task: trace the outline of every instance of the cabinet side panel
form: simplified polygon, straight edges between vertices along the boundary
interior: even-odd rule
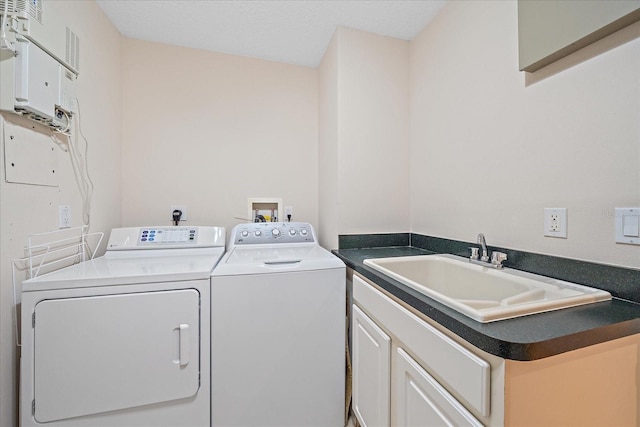
[[[505,425],[522,427],[547,425],[582,426],[639,426],[638,410],[640,375],[639,365],[640,359],[640,335],[636,335],[547,358],[531,362],[522,362],[507,360],[506,365],[506,380]]]

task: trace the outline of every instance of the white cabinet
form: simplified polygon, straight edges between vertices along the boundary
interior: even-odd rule
[[[491,368],[490,364],[465,348],[379,291],[359,277],[353,276],[353,291],[354,303],[352,308],[353,358],[353,409],[358,420],[364,427],[389,426],[407,427],[464,426],[483,426],[474,413],[485,420],[489,420],[491,410],[490,401]]]
[[[483,351],[432,321],[420,316],[409,307],[355,274],[353,278],[354,407],[359,420],[366,427],[377,425],[400,427],[473,426],[500,427],[532,427],[556,425],[597,426],[640,426],[640,415],[638,411],[640,374],[640,334],[624,337],[549,357],[530,361],[506,360]],[[390,372],[390,381],[387,386],[383,381]],[[382,409],[370,409],[375,401]],[[386,364],[388,352],[390,346],[390,365]],[[387,410],[389,418],[382,417]]]
[[[390,393],[391,338],[356,306],[353,305],[353,366],[353,409],[362,427],[378,427],[389,426],[390,416],[390,409],[389,405]]]
[[[394,373],[393,380],[396,406],[392,425],[396,427],[417,427],[458,426],[481,427],[482,425],[425,370],[410,356],[401,348],[397,348],[394,354]]]

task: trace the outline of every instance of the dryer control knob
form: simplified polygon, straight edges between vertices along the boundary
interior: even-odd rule
[[[289,233],[291,236],[295,236],[297,232],[296,231],[295,229],[291,229],[289,232]]]
[[[247,230],[243,230],[241,233],[241,236],[244,237],[248,237],[249,233]]]
[[[281,232],[278,228],[274,228],[272,231],[272,235],[275,237],[279,237],[281,233]]]
[[[305,236],[307,235],[307,231],[306,229],[302,229],[301,232],[302,235]]]
[[[256,230],[254,233],[255,237],[260,237],[262,234],[263,233],[259,230]]]

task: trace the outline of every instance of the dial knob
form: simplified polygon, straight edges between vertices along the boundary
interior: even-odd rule
[[[306,236],[308,232],[307,231],[306,229],[302,229],[300,233],[304,236]]]
[[[241,236],[244,237],[248,237],[249,233],[247,230],[243,230],[241,233]]]
[[[295,236],[296,235],[296,231],[295,229],[291,229],[289,232],[290,237],[291,236]]]
[[[255,237],[260,237],[262,234],[263,233],[259,230],[256,230],[254,233]]]
[[[279,237],[281,233],[281,232],[278,228],[274,228],[272,231],[273,238],[274,237]]]

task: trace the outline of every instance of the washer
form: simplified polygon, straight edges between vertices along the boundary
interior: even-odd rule
[[[227,252],[212,273],[212,426],[276,427],[344,427],[345,369],[345,264],[319,245],[314,230],[309,223],[276,223],[254,223],[236,226],[232,231]]]
[[[220,227],[144,227],[112,229],[106,255],[22,282],[22,336],[20,410],[21,426],[155,426],[210,426],[210,274],[224,253],[225,229]]]

